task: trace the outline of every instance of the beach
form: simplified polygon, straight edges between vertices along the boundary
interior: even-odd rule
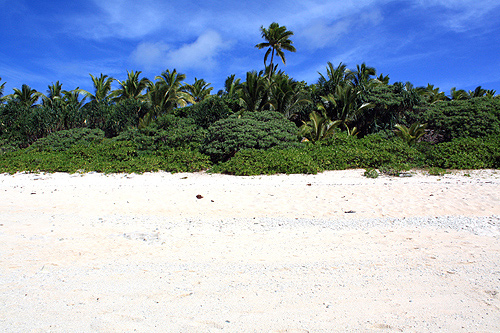
[[[0,329],[11,332],[122,332],[126,331],[211,332],[252,332],[423,331],[500,332],[500,170],[477,170],[457,171],[439,176],[431,176],[422,171],[411,171],[400,177],[365,178],[361,168],[310,175],[283,175],[240,177],[208,173],[84,174],[0,174]]]

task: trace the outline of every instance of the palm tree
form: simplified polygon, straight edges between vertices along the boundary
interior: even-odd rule
[[[150,82],[148,86],[147,95],[147,99],[151,107],[151,110],[140,121],[139,127],[146,127],[155,119],[162,114],[172,112],[177,107],[183,107],[193,102],[193,100],[190,95],[182,90],[182,82],[186,79],[186,74],[178,73],[175,68],[172,72],[168,69],[159,76],[155,76],[156,82]]]
[[[77,109],[81,109],[85,103],[85,100],[87,97],[84,90],[80,89],[78,87],[73,90],[69,91],[64,90],[62,91],[63,97],[62,97],[65,104],[66,105],[71,105],[77,108]],[[84,95],[83,97],[80,101],[80,98],[83,93]]]
[[[357,89],[364,91],[369,85],[373,79],[370,77],[376,75],[376,71],[374,67],[370,67],[368,66],[364,63],[360,64],[362,65],[357,65],[357,67],[356,71],[352,72],[352,82],[356,88],[357,87],[359,88]]]
[[[337,103],[334,95],[330,93],[331,94],[329,94],[325,96],[321,96],[321,102],[316,105],[316,108],[327,117],[332,118],[332,117],[336,117],[336,113]]]
[[[386,75],[380,74],[377,78],[373,79],[373,81],[379,84],[381,84],[388,85],[390,80],[389,75]]]
[[[318,141],[327,139],[333,137],[336,128],[340,125],[341,121],[339,120],[333,121],[326,116],[325,114],[321,114],[315,111],[310,113],[308,122],[303,122],[303,125],[300,127],[299,134],[306,138],[302,141],[310,141],[314,143]]]
[[[34,105],[43,94],[39,92],[25,84],[23,84],[21,90],[13,87],[14,93],[9,95],[5,96],[7,100],[11,101],[15,101],[26,107],[33,107]]]
[[[336,85],[343,84],[346,80],[350,80],[352,72],[348,70],[346,65],[341,62],[336,69],[331,62],[327,62],[327,75],[326,77],[322,74],[318,72],[320,78],[318,81],[318,85],[323,86],[328,86],[328,88],[335,89]]]
[[[290,118],[292,115],[293,109],[296,105],[311,102],[307,99],[302,97],[302,84],[288,77],[287,75],[282,74],[280,75],[275,75],[273,83],[271,86],[271,98],[269,102],[272,107],[272,110],[282,113],[285,117]]]
[[[348,123],[353,121],[364,111],[375,106],[371,103],[364,103],[360,104],[358,96],[361,92],[348,83],[343,85],[338,85],[334,95],[322,96],[322,104],[318,104],[318,109],[324,111],[329,118],[333,119],[340,120],[340,125],[344,126],[349,131]]]
[[[199,79],[195,78],[195,82],[192,85],[190,84],[185,85],[183,89],[186,92],[190,95],[194,103],[197,103],[209,97],[211,92],[213,89],[213,87],[208,87],[212,84],[205,82],[205,80],[203,79]]]
[[[3,100],[3,93],[5,86],[6,82],[4,82],[4,83],[0,85],[0,102],[4,101]],[[0,76],[0,80],[1,82],[1,78]]]
[[[284,64],[286,64],[286,60],[284,54],[284,50],[292,52],[296,51],[295,47],[292,44],[294,43],[288,38],[294,34],[292,31],[288,31],[285,26],[280,26],[278,23],[274,22],[267,29],[262,26],[260,28],[262,36],[266,41],[258,44],[255,46],[259,49],[268,48],[265,54],[264,60],[264,64],[266,67],[267,58],[271,53],[270,68],[273,69],[273,61],[275,53],[279,56]],[[269,71],[269,78],[271,75],[271,71]]]
[[[247,72],[246,77],[246,81],[241,84],[241,88],[238,92],[240,104],[242,111],[262,111],[268,102],[268,81],[266,80],[260,75],[255,71]]]
[[[500,95],[496,95],[496,90],[495,90],[489,89],[491,90],[486,90],[485,95],[486,97],[491,98],[498,98]]]
[[[44,106],[48,106],[52,107],[61,102],[62,100],[62,85],[58,80],[56,83],[48,86],[47,95],[42,95],[42,102]]]
[[[479,86],[474,89],[476,90],[469,90],[468,94],[469,96],[469,98],[482,97],[486,94],[487,91],[480,86]]]
[[[146,78],[139,79],[139,75],[141,74],[141,71],[133,72],[135,71],[127,72],[127,78],[125,81],[121,81],[117,80],[120,86],[121,87],[113,92],[115,96],[116,101],[121,101],[127,99],[133,99],[142,100],[146,98],[142,93],[148,86],[150,80]]]
[[[415,145],[421,137],[425,136],[425,131],[427,124],[421,124],[415,121],[409,128],[401,124],[396,124],[394,132],[397,136],[401,138],[410,145]]]
[[[241,89],[241,79],[235,79],[235,74],[232,74],[226,78],[224,85],[224,90],[220,90],[218,93],[219,96],[226,96],[230,98],[238,97],[237,94],[238,90]]]
[[[456,87],[452,87],[451,89],[449,98],[452,100],[465,100],[469,98],[469,96],[466,91],[462,89],[458,90],[457,91]]]
[[[89,99],[93,102],[98,103],[108,103],[112,99],[113,95],[111,88],[111,85],[114,80],[112,77],[108,77],[108,75],[104,75],[101,73],[99,78],[95,77],[91,74],[89,74],[91,77],[94,85],[95,93],[93,94],[87,91],[84,91]]]
[[[447,99],[443,91],[441,93],[438,87],[434,88],[434,85],[428,84],[427,87],[419,87],[418,86],[417,91],[422,98],[427,102],[431,104],[433,104],[439,101],[444,101]]]

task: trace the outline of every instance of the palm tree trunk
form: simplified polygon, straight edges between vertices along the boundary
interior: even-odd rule
[[[272,50],[272,54],[270,63],[269,74],[269,79],[271,79],[271,76],[273,68],[273,62],[274,54],[275,50],[273,46]]]

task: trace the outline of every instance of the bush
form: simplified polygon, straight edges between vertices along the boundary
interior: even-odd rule
[[[440,101],[420,109],[416,119],[421,123],[427,123],[427,128],[433,130],[438,131],[443,137],[443,141],[451,141],[452,139],[469,137],[476,138],[493,135],[500,135],[500,99],[494,98],[481,97],[464,100]]]
[[[248,149],[237,152],[235,156],[228,161],[215,166],[209,171],[220,173],[243,176],[257,175],[262,174],[274,174],[278,173],[289,174],[315,174],[319,171],[323,171],[311,157],[306,150],[298,148],[293,148],[281,149],[274,148],[267,150]]]
[[[298,143],[297,128],[294,124],[279,113],[270,111],[265,111],[261,112],[248,112],[240,116],[236,115],[232,115],[225,119],[221,119],[210,126],[208,132],[205,142],[202,147],[202,152],[210,156],[213,161],[226,161],[242,149],[268,149],[272,147],[286,148]]]
[[[139,121],[149,110],[146,104],[141,101],[133,99],[127,99],[117,104],[106,107],[109,113],[105,114],[105,122],[102,129],[105,131],[106,137],[110,138],[117,136],[121,132],[132,126],[133,127],[138,125]]]
[[[207,131],[196,125],[193,119],[187,118],[177,117],[173,115],[164,115],[158,119],[148,127],[142,129],[130,128],[113,139],[116,141],[131,141],[135,143],[138,150],[145,151],[154,151],[172,148],[184,147],[197,148],[204,141]]]
[[[334,138],[314,144],[307,142],[303,143],[298,147],[283,149],[273,148],[266,151],[253,149],[240,151],[228,161],[215,166],[211,171],[239,175],[248,175],[282,173],[315,173],[327,170],[342,170],[351,168],[380,169],[399,174],[402,170],[408,170],[412,167],[419,167],[424,165],[425,155],[414,147],[410,147],[401,140],[397,139],[389,141],[377,135],[370,135],[360,139],[339,133]]]
[[[423,150],[426,155],[426,162],[429,167],[435,167],[447,169],[472,169],[495,168],[500,168],[500,137],[495,136],[484,138],[465,138],[455,139],[450,142],[445,142],[430,146],[422,146]]]
[[[95,171],[106,173],[135,173],[152,172],[162,170],[170,172],[192,172],[207,169],[211,166],[209,157],[195,151],[187,149],[171,149],[152,154],[139,154],[134,144],[130,142],[116,142],[112,140],[106,139],[102,142],[91,146],[75,146],[63,151],[52,151],[20,150],[0,155],[0,172],[14,173],[19,171],[38,172],[66,172],[70,173]]]
[[[226,118],[234,112],[230,109],[227,105],[220,97],[216,96],[212,96],[192,106],[187,107],[181,110],[180,112],[193,119],[196,124],[197,125],[205,129],[208,129],[208,127],[217,121]]]
[[[367,178],[378,178],[379,174],[378,174],[377,170],[376,170],[372,168],[367,168],[369,169],[366,169],[363,175]]]
[[[406,169],[409,165],[417,167],[424,164],[424,155],[414,147],[409,146],[399,139],[388,140],[376,134],[370,135],[360,139],[348,136],[342,133],[339,133],[333,138],[315,145],[310,145],[307,148],[313,159],[326,170],[341,170],[351,168],[379,168],[384,165],[390,165],[395,168]]]
[[[75,129],[58,131],[36,141],[26,150],[31,151],[31,150],[40,151],[63,151],[68,149],[75,145],[82,145],[87,146],[91,144],[101,142],[104,138],[104,132],[99,129],[77,128]]]

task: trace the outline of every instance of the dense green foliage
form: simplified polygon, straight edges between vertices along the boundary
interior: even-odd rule
[[[0,172],[32,171],[63,172],[83,172],[88,171],[111,172],[143,172],[163,170],[174,172],[187,172],[205,170],[236,175],[250,175],[284,173],[305,173],[312,174],[328,170],[340,170],[352,168],[379,169],[383,174],[396,175],[411,168],[431,168],[431,170],[484,168],[500,168],[500,138],[496,136],[480,139],[468,138],[435,144],[421,143],[411,146],[399,138],[387,139],[379,135],[370,135],[360,139],[344,134],[337,134],[334,138],[314,144],[306,142],[293,147],[283,148],[276,147],[265,150],[261,149],[243,149],[237,152],[232,159],[213,165],[208,156],[189,148],[164,148],[160,150],[140,150],[135,142],[104,139],[101,143],[72,145],[67,149],[45,149],[51,146],[46,146],[42,149],[26,149],[0,154]]]
[[[129,141],[133,142],[138,150],[143,151],[154,151],[180,147],[187,148],[187,147],[196,148],[204,141],[207,131],[196,124],[192,118],[179,117],[169,114],[158,118],[154,123],[147,127],[143,128],[139,128],[131,127],[114,138],[115,141]]]
[[[500,98],[477,97],[472,99],[462,100],[440,101],[428,106],[421,107],[416,117],[422,123],[427,123],[429,129],[433,129],[442,135],[442,141],[449,141],[455,138],[464,138],[468,137],[477,138],[492,135],[500,135]]]
[[[200,102],[194,105],[180,109],[179,109],[178,113],[186,116],[193,119],[196,124],[202,128],[207,129],[210,125],[219,120],[227,117],[234,112],[231,110],[223,99],[213,96],[214,97],[207,98]]]
[[[196,151],[185,149],[170,149],[148,154],[139,154],[134,144],[130,142],[118,142],[107,139],[99,144],[89,146],[81,145],[75,145],[63,151],[48,152],[50,151],[22,150],[6,153],[0,156],[0,172],[13,173],[19,171],[40,172],[66,172],[70,173],[95,171],[106,173],[138,173],[158,171],[179,172],[193,172],[208,169],[211,165],[208,157]]]
[[[350,168],[365,168],[369,176],[380,173],[394,175],[410,168],[429,168],[437,175],[447,168],[500,168],[500,99],[496,92],[478,87],[470,92],[452,87],[449,97],[432,84],[415,88],[410,82],[389,84],[389,75],[377,74],[376,69],[363,63],[352,69],[341,63],[336,67],[328,61],[326,69],[313,84],[297,81],[278,68],[285,60],[284,51],[296,52],[291,39],[293,32],[274,22],[268,28],[260,27],[264,41],[255,47],[266,49],[263,70],[249,70],[243,80],[232,74],[225,81],[224,88],[213,96],[211,84],[196,77],[193,83],[186,83],[186,75],[174,69],[166,69],[152,80],[142,77],[140,71],[127,71],[127,78],[121,81],[103,74],[90,75],[94,89],[90,92],[77,88],[68,92],[59,81],[48,86],[46,95],[25,85],[2,98],[4,83],[0,83],[0,172],[31,171],[60,171],[141,172],[161,170],[173,172],[207,170],[238,175],[285,173],[312,173]],[[111,87],[116,80],[119,85],[118,90]]]
[[[28,151],[45,151],[49,152],[54,151],[63,151],[68,149],[75,145],[88,146],[92,144],[101,142],[104,138],[104,133],[101,129],[74,128],[76,129],[58,131],[38,140],[25,150]]]
[[[487,138],[461,138],[455,139],[450,142],[445,142],[431,146],[422,146],[421,149],[426,155],[426,164],[435,167],[450,169],[472,169],[495,168],[500,168],[500,136],[495,135]]]
[[[262,112],[248,112],[242,115],[232,115],[226,119],[222,119],[214,123],[208,128],[208,132],[206,140],[201,151],[210,156],[214,162],[227,160],[243,149],[268,149],[274,147],[285,148],[298,141],[297,132],[297,126],[279,113],[270,111],[264,111]]]
[[[281,149],[273,148],[268,150],[248,149],[240,151],[229,161],[217,165],[210,171],[216,173],[223,173],[244,176],[264,174],[274,174],[279,173],[292,174],[296,173],[313,174],[324,170],[317,164],[306,150],[297,148],[289,148]]]

